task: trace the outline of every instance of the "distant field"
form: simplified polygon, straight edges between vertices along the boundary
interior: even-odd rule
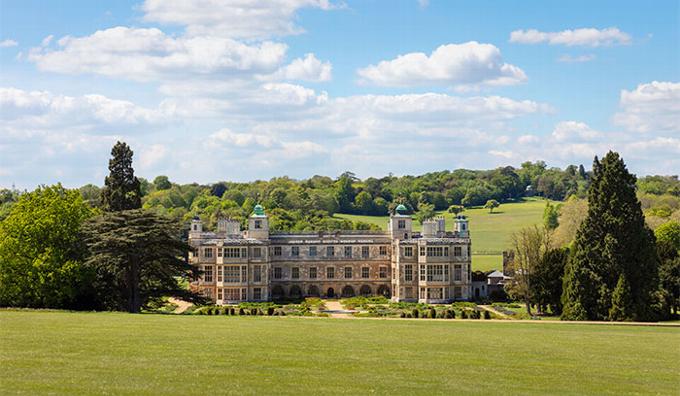
[[[136,395],[171,394],[400,394],[677,394],[680,384],[680,333],[676,328],[635,327],[623,326],[527,323],[503,321],[474,322],[454,321],[350,320],[321,318],[233,317],[15,311],[0,311],[0,394],[90,394],[99,393]]]
[[[490,215],[487,209],[479,208],[471,208],[462,213],[469,217],[473,251],[473,270],[480,270],[501,269],[502,265],[501,251],[509,249],[510,237],[513,232],[523,227],[541,223],[546,200],[538,198],[532,198],[522,202],[503,204]],[[375,224],[386,230],[388,220],[388,216],[369,216],[336,214],[335,217]],[[439,212],[446,218],[449,229],[453,227],[453,215],[445,212]],[[414,220],[414,230],[420,230],[420,224]]]

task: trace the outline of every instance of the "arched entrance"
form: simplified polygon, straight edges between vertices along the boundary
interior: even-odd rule
[[[384,285],[382,285],[378,288],[377,293],[378,295],[383,296],[387,298],[389,298],[391,297],[390,288]]]
[[[479,288],[475,288],[475,299],[479,299],[480,297],[480,292]]]
[[[329,298],[333,298],[335,297],[335,293],[333,288],[332,287],[327,289],[326,296]]]
[[[293,285],[290,289],[289,293],[289,297],[292,299],[301,299],[303,294],[301,288],[297,285]]]
[[[315,297],[319,297],[320,295],[318,287],[314,285],[310,285],[312,286],[309,286],[307,295],[310,296]]]
[[[346,285],[342,290],[342,297],[344,298],[353,297],[355,296],[355,292],[352,286],[348,285]]]
[[[372,294],[372,290],[370,286],[368,285],[362,285],[360,289],[360,295],[366,297],[370,296]]]
[[[282,287],[283,286],[277,285],[272,288],[272,299],[275,300],[280,300],[284,298],[284,291]]]

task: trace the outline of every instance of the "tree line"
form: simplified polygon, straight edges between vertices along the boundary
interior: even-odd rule
[[[132,150],[124,143],[119,143],[113,147],[109,168],[110,172],[101,191],[99,204],[94,207],[86,202],[80,191],[65,189],[60,185],[41,187],[30,193],[21,194],[0,225],[0,306],[89,310],[115,310],[136,312],[169,296],[200,302],[202,298],[181,285],[199,274],[185,259],[190,248],[181,238],[181,230],[178,223],[153,211],[142,208],[141,184],[132,167]]]
[[[563,231],[562,238],[556,238],[555,230],[560,230],[562,217],[555,205],[548,203],[544,213],[544,225],[520,229],[512,236],[512,251],[514,256],[510,270],[513,280],[505,286],[511,297],[524,301],[530,316],[533,305],[541,313],[548,311],[567,320],[652,321],[669,318],[680,310],[680,223],[673,220],[665,222],[654,231],[646,224],[641,202],[637,197],[637,178],[629,173],[622,158],[617,153],[609,152],[601,161],[595,158],[585,206],[573,201],[567,203],[572,207],[576,206],[581,220],[569,223],[563,227],[575,229],[572,233]],[[576,213],[568,212],[571,216],[563,219],[570,222]]]

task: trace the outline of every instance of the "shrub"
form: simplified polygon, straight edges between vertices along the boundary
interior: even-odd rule
[[[243,308],[239,308],[238,314],[241,316],[245,315],[246,314],[244,309]]]
[[[455,311],[451,309],[447,309],[446,312],[446,318],[449,319],[454,319],[455,317]]]
[[[418,309],[413,309],[412,314],[413,317],[415,318],[419,318],[419,313]]]
[[[270,316],[274,315],[275,311],[274,307],[271,307],[271,306],[267,308],[267,315]]]
[[[256,316],[257,314],[257,310],[258,312],[257,308],[252,308],[250,311],[251,316]]]
[[[406,316],[406,318],[413,318],[412,314],[411,313],[407,313]]]
[[[210,307],[206,310],[207,315],[213,315],[213,309],[214,308]]]
[[[259,316],[263,316],[263,312],[262,310],[258,308],[257,311],[257,315]]]
[[[461,313],[460,318],[463,319],[467,319],[467,315],[465,310],[461,310]]]
[[[234,307],[230,307],[230,315],[234,316],[236,313],[236,311]]]
[[[229,315],[230,312],[229,307],[224,307],[223,314],[225,315]]]
[[[400,314],[400,318],[405,318],[406,316],[405,312],[401,311]]]
[[[437,312],[435,308],[431,308],[430,310],[430,314],[429,317],[433,319],[436,319],[437,317]]]
[[[490,312],[485,310],[484,313],[484,319],[491,319],[491,317]]]
[[[281,310],[280,312],[279,310],[279,315],[282,316],[286,316],[286,315],[285,311]]]

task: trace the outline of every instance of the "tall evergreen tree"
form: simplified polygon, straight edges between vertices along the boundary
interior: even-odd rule
[[[653,234],[645,224],[640,203],[637,199],[635,189],[636,177],[628,172],[623,161],[617,153],[609,152],[600,163],[596,157],[593,166],[593,174],[588,196],[588,214],[578,230],[574,245],[574,252],[566,268],[563,291],[563,319],[576,320],[607,320],[613,303],[612,294],[622,276],[629,285],[620,292],[628,295],[617,296],[617,301],[631,301],[630,320],[652,320],[656,318],[656,293],[658,289],[658,262]]]
[[[141,198],[140,181],[134,175],[134,170],[132,166],[132,162],[133,152],[127,144],[119,141],[113,147],[111,153],[112,157],[109,161],[109,166],[110,174],[105,179],[105,186],[101,192],[103,210],[111,212],[141,208]]]
[[[625,275],[620,275],[615,289],[612,294],[612,305],[609,311],[609,319],[613,321],[624,321],[631,320],[634,315],[633,309],[634,310],[630,286]]]
[[[178,279],[187,279],[196,276],[194,268],[184,259],[190,247],[180,239],[180,232],[176,223],[169,219],[144,210],[128,210],[101,214],[91,222],[85,229],[89,253],[86,265],[96,273],[95,286],[99,294],[97,300],[101,303],[100,309],[121,310],[136,312],[153,300],[166,296],[175,296],[190,301],[199,298],[180,286]]]

